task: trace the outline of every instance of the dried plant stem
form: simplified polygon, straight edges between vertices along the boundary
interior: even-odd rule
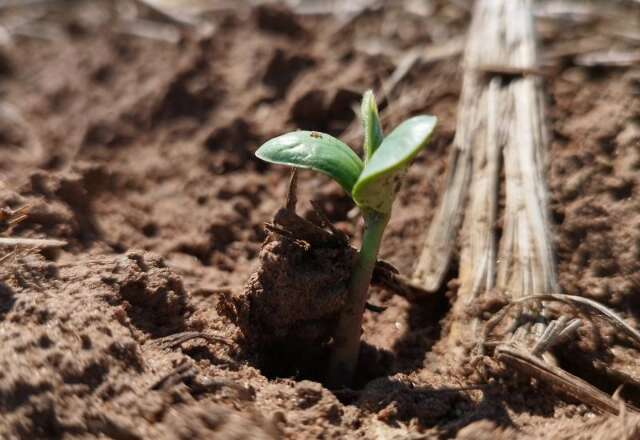
[[[547,383],[560,392],[586,404],[602,412],[617,415],[623,406],[608,395],[579,378],[538,358],[508,344],[502,344],[497,347],[495,351],[497,359],[509,366]],[[637,408],[627,405],[626,409],[637,412]]]
[[[48,239],[35,239],[12,237],[0,237],[0,247],[12,247],[16,246],[23,247],[39,248],[54,247],[62,247],[67,245],[67,242],[62,240]]]
[[[497,215],[498,189],[500,126],[501,117],[498,113],[498,104],[502,94],[499,84],[499,79],[493,79],[482,93],[480,100],[480,107],[485,107],[486,117],[486,122],[477,129],[479,137],[474,139],[474,158],[472,166],[471,186],[473,190],[469,195],[469,203],[465,214],[464,229],[470,233],[462,235],[463,245],[460,267],[461,293],[468,304],[478,293],[488,291],[494,287],[496,252],[495,224]]]
[[[150,20],[137,19],[136,21],[125,22],[119,25],[115,30],[120,33],[134,36],[144,38],[175,44],[179,42],[181,37],[180,30],[172,24],[157,22]]]
[[[471,153],[468,148],[468,142],[460,140],[466,138],[465,133],[468,126],[464,121],[473,119],[466,115],[471,112],[474,107],[474,94],[467,90],[472,86],[467,82],[463,82],[463,87],[456,133],[453,146],[449,160],[449,171],[446,180],[446,185],[443,197],[427,232],[423,249],[414,273],[414,279],[428,290],[433,291],[438,290],[448,269],[454,246],[455,238],[462,219],[462,215],[471,173]]]
[[[443,349],[461,363],[466,358],[469,342],[476,340],[486,342],[489,334],[514,305],[519,312],[528,312],[513,320],[504,335],[506,341],[495,343],[493,355],[510,368],[546,382],[559,391],[602,411],[617,414],[621,406],[608,395],[560,368],[549,349],[574,337],[583,320],[563,315],[551,323],[544,302],[558,301],[578,309],[589,319],[594,315],[600,316],[630,338],[637,347],[640,343],[640,334],[610,310],[588,299],[560,294],[552,248],[547,189],[544,177],[547,141],[540,71],[536,52],[531,0],[477,0],[464,57],[464,74],[457,126],[445,192],[427,233],[424,248],[413,278],[428,290],[436,290],[441,286],[453,253],[459,225],[464,225],[460,233],[460,262],[458,295],[451,312],[452,322]],[[496,291],[511,302],[483,326],[480,319],[469,313],[472,304]],[[498,245],[496,229],[500,184],[504,185],[505,202],[502,218],[502,234]],[[499,180],[502,165],[504,182]]]
[[[134,0],[139,4],[143,5],[152,10],[162,18],[171,23],[179,25],[193,25],[197,23],[197,20],[187,13],[179,10],[178,5],[172,7],[170,3],[153,0]]]
[[[460,353],[461,341],[475,340],[479,335],[479,320],[469,320],[467,312],[472,303],[492,291],[497,291],[512,299],[539,293],[558,292],[551,242],[548,208],[548,197],[543,175],[546,142],[540,81],[530,0],[479,0],[476,4],[463,61],[464,74],[456,131],[445,192],[427,233],[424,247],[413,278],[428,290],[436,290],[441,286],[455,248],[459,226],[463,224],[460,234],[460,261],[458,297],[453,306],[453,322],[446,342],[451,350]],[[504,185],[506,197],[503,216],[503,233],[498,246],[496,230],[500,184]],[[501,166],[504,170],[504,182],[499,181]]]
[[[464,58],[464,72],[462,94],[447,186],[438,210],[429,228],[415,276],[428,289],[438,289],[446,272],[455,244],[457,229],[464,216],[461,256],[461,294],[468,301],[480,292],[489,290],[495,286],[516,296],[558,291],[551,247],[549,220],[546,212],[548,197],[543,175],[546,140],[539,78],[526,74],[538,70],[530,0],[511,1],[479,1],[476,6]],[[496,268],[495,230],[501,150],[504,155],[506,198],[504,232]],[[498,66],[488,72],[483,66]]]
[[[482,340],[486,340],[489,334],[507,314],[510,308],[529,302],[534,302],[538,303],[554,301],[569,305],[587,312],[587,316],[599,316],[619,331],[627,336],[636,347],[640,349],[640,332],[629,325],[620,317],[614,312],[608,308],[590,299],[572,295],[560,294],[545,294],[543,295],[534,295],[523,297],[513,301],[496,314],[486,323]]]
[[[523,297],[537,293],[550,293],[558,291],[551,241],[550,225],[547,212],[548,206],[548,196],[542,170],[544,165],[545,141],[539,79],[527,77],[512,81],[507,88],[508,105],[512,110],[513,117],[508,127],[504,152],[506,185],[506,200],[503,237],[501,242],[497,272],[497,287],[511,298]]]

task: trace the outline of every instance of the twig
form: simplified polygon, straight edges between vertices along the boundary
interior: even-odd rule
[[[174,348],[184,343],[194,339],[204,339],[210,343],[222,343],[229,346],[233,345],[231,341],[223,337],[192,331],[194,332],[184,332],[173,334],[153,341],[158,345],[167,348]]]
[[[597,19],[599,15],[597,10],[591,5],[585,2],[569,2],[562,0],[564,1],[547,2],[538,5],[535,9],[534,13],[537,17],[570,21],[581,23],[585,23],[593,21]]]
[[[295,168],[291,173],[291,175],[287,195],[285,207],[292,212],[296,212],[297,198],[297,190],[298,174]]]
[[[206,376],[200,376],[192,362],[187,361],[179,365],[155,381],[149,388],[149,390],[157,391],[162,390],[168,390],[181,383],[187,382],[191,388],[202,391],[210,391],[225,387],[230,388],[237,392],[237,396],[243,400],[252,400],[254,396],[254,390],[243,386],[230,380],[222,379],[213,379]]]
[[[496,243],[494,226],[497,218],[498,194],[499,152],[503,137],[504,127],[500,126],[500,121],[504,120],[504,115],[498,113],[498,105],[504,92],[500,91],[500,79],[494,78],[480,98],[480,107],[486,107],[486,116],[485,139],[478,139],[478,143],[475,147],[477,151],[474,156],[471,185],[474,189],[470,195],[470,201],[465,218],[464,230],[471,231],[467,234],[463,234],[464,243],[461,258],[460,270],[461,288],[460,295],[466,297],[469,304],[479,293],[488,291],[494,287]]]
[[[576,65],[588,67],[603,66],[609,66],[624,67],[638,65],[640,62],[640,50],[605,50],[588,53],[586,53],[576,57],[574,61]]]
[[[419,60],[420,59],[420,55],[416,49],[407,52],[400,60],[391,76],[385,80],[382,86],[382,96],[386,98],[391,94],[397,85],[408,73]]]
[[[552,49],[548,50],[544,53],[544,63],[551,62],[557,63],[561,58],[570,58],[582,54],[595,51],[606,50],[611,44],[610,39],[607,39],[600,36],[590,36],[577,40],[572,39],[569,41],[556,44]]]
[[[631,29],[626,29],[605,29],[605,34],[620,38],[634,42],[640,42],[640,31],[635,30]]]
[[[375,265],[372,281],[372,284],[382,287],[395,294],[403,297],[410,301],[418,301],[423,298],[433,296],[435,292],[424,289],[421,285],[408,278],[397,273],[397,270],[391,270],[388,263],[380,260]]]
[[[579,319],[570,319],[566,316],[562,315],[558,320],[552,322],[547,326],[539,339],[531,351],[531,354],[535,356],[540,357],[557,345],[564,342],[574,335],[583,322]]]
[[[198,20],[186,12],[184,13],[177,12],[174,8],[162,5],[162,2],[151,0],[133,0],[137,3],[147,7],[153,11],[158,15],[168,21],[175,24],[192,26],[198,24]]]
[[[620,410],[620,404],[606,394],[579,378],[557,367],[551,365],[536,357],[508,344],[501,344],[495,349],[496,358],[500,361],[513,368],[547,383],[558,391],[603,412],[618,415]],[[627,409],[634,412],[638,411],[634,406],[626,405]]]
[[[486,323],[484,331],[485,340],[491,330],[504,318],[511,307],[528,302],[533,302],[554,301],[587,310],[600,316],[617,329],[629,337],[636,347],[640,348],[640,332],[627,324],[623,319],[610,309],[594,301],[587,298],[572,295],[560,294],[544,294],[540,295],[532,295],[516,299],[505,306]]]
[[[138,37],[151,39],[165,42],[175,44],[179,42],[181,38],[180,31],[174,24],[160,23],[149,20],[137,19],[137,20],[121,23],[116,29],[116,31],[122,34],[126,34]]]
[[[23,7],[32,7],[40,4],[57,2],[61,0],[2,0],[0,3],[0,9],[8,8]]]
[[[429,291],[437,291],[441,285],[448,269],[457,232],[462,221],[462,212],[471,173],[471,153],[466,149],[461,149],[454,145],[449,160],[449,169],[446,180],[446,188],[439,206],[428,229],[421,254],[414,272],[414,281],[422,285]]]
[[[26,205],[16,210],[12,210],[9,208],[0,208],[0,231],[11,230],[11,228],[18,224],[27,218],[28,212],[31,207],[30,205]]]
[[[506,202],[503,238],[498,257],[500,261],[497,270],[497,287],[512,297],[523,297],[537,292],[546,293],[558,291],[551,239],[550,222],[548,216],[548,196],[543,174],[544,157],[546,142],[542,112],[542,100],[537,79],[528,77],[510,82],[507,89],[513,110],[514,117],[508,127],[505,149]]]
[[[165,390],[172,387],[188,378],[192,377],[196,374],[194,366],[191,362],[185,362],[175,368],[168,373],[162,376],[149,387],[150,390]]]
[[[48,239],[35,239],[12,237],[0,237],[0,247],[10,247],[14,246],[25,247],[41,248],[54,247],[62,247],[67,245],[67,242],[62,240]]]
[[[472,142],[480,120],[480,114],[484,111],[479,106],[481,92],[479,75],[474,70],[466,69],[464,75],[456,128],[456,132],[449,161],[449,169],[446,181],[446,188],[442,199],[427,232],[424,246],[414,273],[414,279],[421,284],[428,290],[434,291],[438,289],[442,283],[449,266],[454,247],[456,235],[462,221],[467,192],[472,172]],[[464,54],[465,64],[470,64],[477,56],[473,41],[483,36],[478,34],[481,25],[477,22],[471,26],[468,39],[469,42]],[[486,47],[483,51],[491,52],[490,48]]]
[[[308,0],[303,2],[288,0],[289,6],[299,15],[333,15],[343,22],[349,23],[354,18],[361,14],[365,11],[376,7],[383,2],[380,0],[353,0],[346,2],[339,0]]]
[[[1,263],[7,260],[13,256],[15,256],[17,252],[17,250],[13,250],[1,257],[0,258],[0,263]]]

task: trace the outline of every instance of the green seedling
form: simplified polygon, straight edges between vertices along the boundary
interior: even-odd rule
[[[362,213],[364,221],[362,244],[350,279],[348,296],[335,330],[333,348],[329,365],[327,381],[328,385],[336,388],[351,385],[359,354],[362,318],[366,303],[368,290],[384,230],[389,220],[393,202],[399,188],[402,177],[410,162],[428,143],[437,121],[434,116],[416,116],[405,121],[395,128],[388,136],[384,138],[374,94],[368,90],[362,98],[361,115],[364,128],[364,160],[360,159],[356,153],[341,141],[327,134],[309,131],[294,131],[269,140],[255,152],[257,157],[268,162],[319,171],[333,178],[351,197]]]

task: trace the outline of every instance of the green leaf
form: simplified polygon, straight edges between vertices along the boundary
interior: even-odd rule
[[[287,165],[294,167],[310,169],[321,172],[331,177],[336,181],[350,194],[353,187],[363,168],[363,164],[360,158],[343,142],[327,134],[309,131],[294,131],[269,140],[258,149],[255,154],[259,158],[268,162]]]
[[[369,89],[363,96],[361,107],[361,115],[364,131],[364,146],[365,164],[369,161],[383,140],[383,132],[379,118],[378,110],[373,92]]]
[[[435,116],[418,116],[406,120],[393,130],[384,140],[363,170],[353,188],[352,196],[355,202],[362,208],[371,209],[384,214],[390,213],[394,197],[400,185],[400,180],[402,175],[409,163],[428,143],[437,121]]]

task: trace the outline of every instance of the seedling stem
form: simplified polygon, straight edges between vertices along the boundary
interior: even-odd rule
[[[357,365],[359,352],[362,322],[365,306],[368,296],[368,290],[384,231],[390,216],[371,210],[367,210],[363,212],[364,224],[362,243],[350,280],[347,301],[340,315],[334,335],[333,352],[330,360],[327,378],[328,385],[333,388],[342,388],[350,385]]]

